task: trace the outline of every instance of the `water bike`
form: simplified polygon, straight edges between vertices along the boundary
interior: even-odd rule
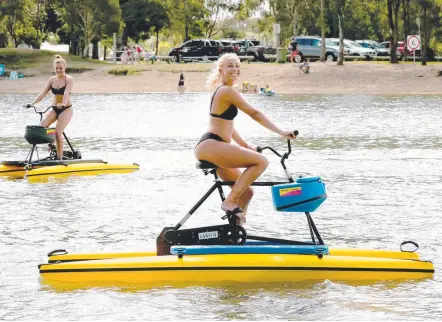
[[[197,168],[202,170],[205,175],[214,175],[214,183],[204,195],[175,226],[164,228],[156,239],[156,250],[141,252],[82,254],[70,254],[61,248],[48,253],[48,263],[39,265],[40,274],[46,284],[65,287],[169,285],[212,285],[220,283],[241,282],[289,282],[330,280],[334,281],[365,282],[431,278],[435,272],[432,262],[421,260],[416,252],[418,245],[410,240],[402,243],[400,251],[368,249],[348,249],[330,248],[326,245],[317,228],[311,215],[327,198],[324,182],[318,177],[300,177],[293,179],[286,167],[285,162],[291,153],[291,143],[287,140],[288,150],[282,155],[271,147],[263,147],[260,151],[269,150],[281,158],[280,161],[288,181],[276,182],[254,182],[252,186],[262,186],[271,187],[274,208],[278,211],[300,213],[305,213],[310,236],[308,241],[300,241],[266,237],[249,234],[243,227],[236,224],[236,216],[229,212],[221,218],[228,220],[227,224],[186,229],[182,228],[185,223],[214,191],[218,191],[222,202],[224,198],[223,186],[232,186],[235,182],[226,182],[219,179],[216,172],[216,165],[206,162],[197,162]],[[410,251],[405,250],[406,244],[413,245],[417,248]]]
[[[274,96],[276,93],[272,90],[266,90],[266,88],[260,88],[259,94],[265,95],[268,96]]]
[[[54,145],[56,131],[55,128],[48,128],[38,125],[27,125],[24,137],[28,143],[32,145],[24,161],[0,161],[0,176],[14,178],[25,178],[38,180],[53,176],[82,175],[87,175],[109,173],[122,173],[131,172],[139,169],[139,165],[135,163],[131,164],[110,164],[100,159],[83,159],[81,152],[73,147],[66,134],[63,132],[64,138],[71,150],[63,151],[63,160],[57,160],[56,146]],[[49,154],[47,157],[40,158],[38,150],[38,145],[47,145]],[[37,111],[36,106],[25,106],[28,108],[32,107],[36,113],[40,115],[40,122],[44,114],[52,107],[48,107],[45,111]]]

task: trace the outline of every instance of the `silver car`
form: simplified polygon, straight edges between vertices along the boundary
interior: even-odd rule
[[[377,56],[388,56],[390,55],[390,51],[379,43],[375,41],[371,40],[356,40],[356,44],[357,43],[363,47],[366,48],[374,50],[377,52]]]
[[[302,59],[306,57],[319,59],[321,54],[321,38],[313,36],[300,36],[295,38],[295,40],[298,44],[298,50],[300,51],[300,55]],[[329,61],[337,60],[338,56],[338,51],[335,49],[326,45],[326,60]]]

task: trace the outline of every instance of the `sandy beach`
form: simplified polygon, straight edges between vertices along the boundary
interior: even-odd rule
[[[442,70],[442,63],[434,63],[426,66],[410,63],[390,64],[386,62],[369,62],[349,61],[338,67],[335,62],[320,63],[316,62],[311,63],[311,74],[299,74],[297,66],[289,64],[263,63],[241,63],[241,80],[257,83],[259,87],[269,86],[278,93],[305,94],[337,94],[342,93],[361,94],[402,95],[417,94],[432,95],[442,94],[442,77],[437,77],[438,71]],[[74,93],[135,93],[158,92],[176,92],[180,73],[184,72],[186,92],[206,92],[205,79],[215,64],[206,63],[168,64],[164,62],[152,64],[143,63],[131,65],[94,64],[91,71],[71,75],[75,78]],[[0,80],[0,93],[37,93],[42,90],[52,72],[49,61],[47,66],[24,70],[25,74],[34,76],[12,81],[6,79]],[[108,74],[109,70],[117,68],[131,68],[139,70],[138,75],[118,76]]]

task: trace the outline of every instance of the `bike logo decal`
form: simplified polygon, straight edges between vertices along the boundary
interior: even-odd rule
[[[198,236],[199,240],[208,239],[218,238],[218,231],[209,231],[211,232],[206,232],[198,233]]]
[[[281,197],[294,196],[302,194],[302,188],[300,187],[291,187],[293,188],[288,188],[280,189],[279,192]]]

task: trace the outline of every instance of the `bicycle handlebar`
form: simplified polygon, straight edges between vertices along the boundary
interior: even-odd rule
[[[37,111],[36,107],[35,106],[30,104],[27,104],[22,106],[27,109],[28,109],[32,107],[33,108],[34,108],[35,113],[40,114],[40,121],[42,120],[43,114],[47,112],[51,107],[50,105],[45,111]]]
[[[278,156],[282,158],[284,157],[287,158],[291,153],[291,144],[290,139],[287,140],[288,148],[288,152],[287,152],[283,155],[282,155],[275,150],[273,148],[269,146],[263,147],[257,146],[257,151],[258,153],[262,153],[263,150],[267,149],[271,151]],[[292,132],[295,139],[299,134],[299,132],[298,130],[296,130]]]
[[[293,178],[292,177],[288,171],[285,165],[285,161],[291,153],[291,144],[290,139],[287,139],[288,151],[286,152],[282,155],[275,150],[271,147],[270,146],[262,147],[262,148],[258,146],[256,150],[258,151],[256,152],[262,153],[263,150],[268,149],[281,158],[281,164],[284,170],[289,181],[290,182],[294,182]],[[299,132],[300,131],[296,130],[292,132],[295,139],[299,134]]]

